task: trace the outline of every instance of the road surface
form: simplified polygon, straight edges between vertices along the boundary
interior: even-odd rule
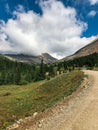
[[[93,76],[93,81],[91,85],[91,87],[87,93],[86,94],[85,98],[84,98],[82,103],[78,106],[80,107],[75,108],[77,109],[75,113],[72,114],[72,118],[68,121],[66,121],[61,125],[60,130],[98,130],[98,72],[92,71],[86,71],[85,70],[86,74]]]

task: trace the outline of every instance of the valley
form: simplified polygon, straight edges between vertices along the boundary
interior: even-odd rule
[[[0,0],[0,130],[98,130],[98,62],[98,0]]]
[[[16,122],[16,126],[15,130],[24,130],[25,124],[26,124],[29,129],[32,130],[32,129],[39,130],[40,125],[41,126],[43,130],[47,130],[53,128],[53,130],[59,130],[59,127],[61,130],[65,130],[65,126],[62,124],[66,124],[66,130],[67,130],[67,126],[68,126],[68,130],[72,130],[77,129],[75,128],[79,126],[75,126],[72,128],[74,129],[70,128],[71,125],[70,122],[71,119],[68,117],[69,122],[65,123],[67,122],[60,119],[64,119],[64,118],[62,114],[60,115],[61,117],[60,118],[58,113],[60,113],[62,113],[63,109],[59,109],[62,111],[57,110],[57,116],[55,109],[57,109],[61,107],[58,104],[63,102],[64,98],[65,100],[65,104],[63,104],[64,109],[65,113],[63,113],[64,115],[68,114],[65,112],[67,111],[66,107],[72,107],[73,109],[70,110],[69,115],[70,117],[72,112],[74,115],[74,106],[78,110],[78,104],[72,106],[68,105],[71,100],[69,100],[71,96],[74,97],[72,102],[74,102],[74,98],[76,98],[75,100],[76,102],[78,91],[81,96],[82,90],[85,92],[85,97],[86,95],[86,87],[89,88],[89,85],[83,85],[81,89],[82,80],[84,82],[85,82],[85,78],[89,77],[89,75],[95,79],[94,75],[92,74],[98,75],[93,70],[98,70],[98,54],[97,50],[98,40],[95,41],[85,47],[81,49],[73,55],[76,55],[73,59],[66,59],[57,60],[50,56],[49,54],[45,53],[43,57],[41,56],[38,63],[34,61],[35,62],[30,62],[29,63],[30,59],[35,58],[32,56],[27,56],[22,54],[20,55],[0,55],[0,112],[1,110],[0,119],[0,127],[2,130],[7,128],[7,129],[11,130],[11,128],[7,126],[11,126],[13,130],[14,130],[14,128],[12,124]],[[54,118],[50,117],[49,118],[50,122],[45,124],[47,124],[48,125],[42,127],[42,123],[36,125],[38,119],[38,123],[40,118],[42,118],[44,114],[45,113],[49,110],[51,111],[52,108],[54,112]],[[18,120],[25,120],[25,118],[29,119],[30,117],[30,123],[28,123],[17,124]],[[33,117],[34,113],[38,113],[38,117],[34,117],[37,118],[36,123],[34,121]],[[83,105],[81,101],[81,97],[80,97],[78,102],[80,106]],[[58,121],[59,120],[60,124],[59,122],[56,128],[54,125],[55,121]],[[83,53],[87,50],[92,51],[92,52],[93,53],[85,53],[86,55]],[[84,69],[92,70],[93,71],[85,71],[85,75],[82,70]],[[79,53],[83,54],[83,55],[79,55],[79,57],[77,57],[77,54],[81,54]],[[96,47],[97,48],[93,51],[92,50]],[[55,108],[55,106],[58,106],[58,108]],[[65,118],[66,121],[68,119],[66,118]],[[50,63],[50,59],[52,60]],[[73,93],[77,93],[76,95]],[[32,125],[34,125],[34,129],[33,127]],[[57,117],[55,117],[56,114]],[[70,125],[67,125],[69,123]]]

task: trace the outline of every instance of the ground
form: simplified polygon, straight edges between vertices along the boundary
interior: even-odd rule
[[[13,130],[98,130],[98,72],[96,71],[92,71],[87,70],[83,71],[88,75],[88,80],[86,77],[83,83],[81,85],[79,89],[70,96],[66,98],[61,102],[52,108],[48,110],[43,113],[37,114],[39,113],[35,113],[34,117],[29,117],[24,120],[21,120],[8,129]]]

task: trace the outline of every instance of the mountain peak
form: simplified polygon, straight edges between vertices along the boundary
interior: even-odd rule
[[[44,63],[53,63],[57,61],[58,60],[50,55],[51,54],[46,53],[42,53],[41,56],[42,59],[43,57]]]

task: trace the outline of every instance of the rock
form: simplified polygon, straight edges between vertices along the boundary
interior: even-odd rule
[[[19,127],[19,125],[15,123],[16,124],[14,124],[10,127],[9,127],[5,130],[11,130],[15,129]]]
[[[19,125],[18,124],[14,124],[13,127],[14,129],[19,127]]]
[[[42,124],[40,122],[38,126],[40,129],[42,126]]]
[[[41,128],[44,121],[45,120],[40,120],[42,121],[39,121],[38,127]]]
[[[23,119],[19,119],[17,122],[17,124],[19,124],[23,122]]]
[[[35,112],[33,115],[34,118],[38,113],[39,112]]]

